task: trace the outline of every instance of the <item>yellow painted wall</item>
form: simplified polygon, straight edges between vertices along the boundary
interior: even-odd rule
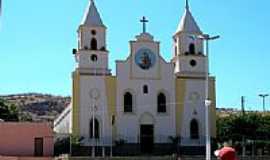
[[[184,79],[177,78],[176,81],[175,94],[176,92],[176,113],[175,111],[176,117],[176,132],[177,136],[180,136],[181,132],[181,128],[182,120],[184,109],[185,89],[186,91],[186,80]]]
[[[79,96],[80,90],[80,75],[78,71],[74,71],[72,76],[73,80],[72,82],[73,87],[72,94],[72,125],[72,134],[76,136],[78,136],[80,135],[79,124],[79,100],[80,94]]]
[[[108,105],[109,124],[111,124],[111,119],[113,114],[115,116],[115,120],[117,116],[116,107],[116,94],[117,96],[116,89],[116,77],[112,76],[107,76],[105,80],[106,86],[107,101]],[[114,130],[112,131],[113,137],[113,141],[114,139],[115,138],[117,133],[116,132],[116,125],[114,125],[112,129]]]
[[[189,80],[185,78],[177,78],[176,81],[176,104],[176,132],[177,136],[179,136],[181,132],[181,128],[182,120],[184,109],[184,101],[186,89],[186,80]],[[211,135],[212,137],[216,137],[216,94],[215,79],[214,77],[210,77],[209,82],[209,97],[212,102],[210,112],[211,131]]]

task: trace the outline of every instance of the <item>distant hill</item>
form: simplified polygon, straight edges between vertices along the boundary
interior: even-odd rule
[[[216,113],[218,117],[227,117],[231,115],[238,115],[243,114],[243,111],[235,108],[231,108],[227,107],[228,108],[218,108],[216,109]],[[270,115],[270,112],[268,111],[264,112],[256,110],[245,110],[244,114],[245,113],[255,113],[267,115]]]
[[[15,104],[19,109],[20,113],[21,121],[33,121],[37,122],[42,121],[52,121],[69,105],[71,101],[71,97],[67,97],[51,95],[50,94],[30,93],[26,93],[24,94],[17,94],[0,96],[0,98],[1,98],[11,103]],[[232,114],[237,114],[241,113],[241,111],[236,109],[228,108],[217,108],[217,115],[220,117],[226,117]],[[255,111],[246,111],[249,112],[257,112]]]
[[[0,96],[0,98],[4,99],[10,103],[15,104],[18,108],[20,113],[21,121],[33,121],[37,122],[42,121],[53,121],[69,104],[72,98],[68,97],[58,96],[48,94],[32,93],[26,93],[24,94],[17,94]]]

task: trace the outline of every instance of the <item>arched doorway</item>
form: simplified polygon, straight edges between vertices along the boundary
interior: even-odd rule
[[[99,139],[100,137],[100,130],[99,123],[97,119],[94,120],[94,125],[93,123],[93,119],[90,120],[89,129],[89,138]],[[93,127],[94,129],[94,135],[93,132]]]
[[[141,152],[144,153],[151,153],[153,149],[154,141],[154,120],[153,116],[149,113],[144,113],[140,118],[140,142]]]
[[[190,138],[193,139],[199,139],[199,127],[198,123],[196,119],[193,119],[190,123]]]

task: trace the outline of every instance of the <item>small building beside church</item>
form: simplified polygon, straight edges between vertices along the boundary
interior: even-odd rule
[[[141,21],[143,24],[143,31],[136,36],[133,40],[129,41],[130,52],[126,54],[126,59],[116,61],[116,75],[112,75],[111,70],[108,66],[109,54],[114,54],[109,52],[107,48],[106,34],[107,27],[103,22],[94,1],[91,0],[82,22],[78,29],[78,47],[74,52],[76,64],[76,68],[72,73],[73,82],[72,95],[72,103],[55,121],[55,131],[59,133],[69,133],[81,137],[80,146],[114,146],[117,142],[121,141],[128,145],[138,146],[144,152],[150,152],[157,146],[167,145],[172,143],[171,138],[179,139],[178,146],[205,146],[206,142],[205,115],[206,110],[205,101],[208,97],[211,102],[209,114],[210,123],[210,132],[212,137],[216,136],[215,112],[216,108],[215,77],[209,76],[209,94],[206,96],[206,76],[208,76],[208,62],[206,54],[204,50],[204,44],[203,40],[196,37],[204,34],[196,22],[189,7],[188,2],[186,4],[184,13],[172,39],[173,53],[165,53],[173,56],[169,62],[164,59],[160,50],[161,44],[146,29],[146,21],[145,16]]]
[[[16,156],[23,157],[37,157],[52,157],[54,150],[54,135],[52,125],[49,123],[42,123],[18,122],[20,123],[14,122],[0,122],[0,156],[13,156],[18,157]]]

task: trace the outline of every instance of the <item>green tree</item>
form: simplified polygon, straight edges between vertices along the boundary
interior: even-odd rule
[[[232,115],[228,117],[217,117],[217,123],[216,121],[217,129],[217,140],[220,142],[227,141],[231,138],[232,132],[233,117]]]
[[[0,119],[3,119],[5,121],[17,121],[19,120],[18,116],[19,118],[18,113],[18,109],[14,104],[10,104],[6,101],[2,99],[0,99]]]
[[[219,142],[222,142],[230,140],[235,141],[242,141],[243,137],[246,139],[255,140],[262,140],[269,139],[270,137],[270,116],[268,115],[264,115],[260,113],[249,113],[245,114],[231,115],[227,117],[218,117],[217,122],[217,137]]]

